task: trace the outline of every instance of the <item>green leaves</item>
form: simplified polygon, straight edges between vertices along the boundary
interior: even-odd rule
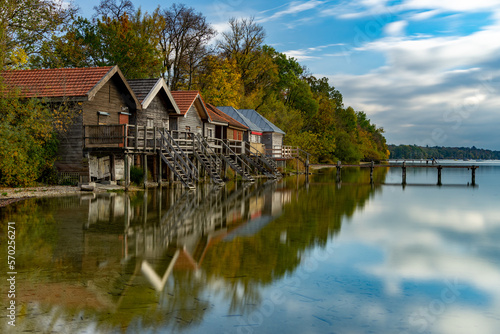
[[[56,158],[56,148],[57,139],[53,130],[51,112],[42,102],[34,99],[23,100],[13,96],[0,99],[0,142],[0,178],[0,184],[6,186],[26,186],[33,185],[36,180],[41,177],[44,171],[51,168]]]

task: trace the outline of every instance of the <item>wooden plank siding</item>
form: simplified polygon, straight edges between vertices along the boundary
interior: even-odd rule
[[[137,112],[137,125],[142,126],[146,125],[150,127],[164,127],[165,129],[169,129],[169,113],[162,98],[158,95],[156,95],[146,109],[141,110]],[[149,119],[152,124],[147,124]]]
[[[273,149],[277,146],[282,146],[283,144],[283,134],[274,132],[264,132],[262,136],[262,144],[264,144],[267,150],[268,149]]]
[[[55,164],[58,170],[64,172],[70,171],[74,172],[78,172],[82,175],[89,175],[89,162],[84,150],[84,143],[83,141],[84,135],[88,137],[89,134],[84,134],[84,125],[97,125],[102,124],[111,125],[120,124],[120,112],[122,112],[122,107],[127,107],[127,102],[124,94],[122,94],[119,88],[112,78],[98,91],[92,101],[84,101],[81,106],[82,111],[76,119],[66,134],[60,137],[59,150],[59,157]],[[110,116],[99,116],[98,111],[108,113]],[[131,115],[135,115],[135,110],[130,110]],[[103,148],[108,145],[102,145]]]
[[[186,131],[188,126],[191,132],[199,133],[203,135],[203,127],[204,127],[202,119],[195,104],[193,104],[184,116],[180,116],[178,119],[178,130],[182,131]]]
[[[109,80],[96,94],[93,100],[91,101],[84,102],[83,109],[83,125],[95,125],[104,124],[106,125],[119,124],[119,113],[123,111],[122,108],[128,107],[124,96],[120,91],[118,87],[113,80]],[[109,113],[109,116],[99,116],[98,111]],[[133,119],[135,116],[135,110],[127,111],[132,114]]]

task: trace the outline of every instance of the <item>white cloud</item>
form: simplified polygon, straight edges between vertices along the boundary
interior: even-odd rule
[[[408,23],[407,21],[397,21],[388,24],[384,27],[384,31],[386,35],[391,36],[400,36],[404,35],[405,29],[407,27]]]
[[[311,0],[303,2],[297,1],[291,2],[287,8],[283,10],[279,11],[268,17],[257,18],[257,23],[264,23],[270,21],[272,21],[287,15],[292,15],[296,14],[313,9],[325,3],[325,1]]]

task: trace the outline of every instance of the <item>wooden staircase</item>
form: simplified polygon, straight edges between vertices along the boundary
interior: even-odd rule
[[[242,166],[246,167],[246,170],[250,171],[250,167],[231,149],[225,142],[221,140],[222,145],[224,152],[221,156],[232,169],[237,173],[242,176],[243,180],[250,182],[255,182],[255,179],[247,172],[245,170]],[[237,164],[239,160],[240,164]]]
[[[240,156],[243,158],[244,161],[253,166],[255,169],[268,178],[273,179],[278,179],[276,178],[278,177],[273,174],[266,168],[260,163],[259,163],[256,155],[248,155],[244,154]]]
[[[212,181],[217,185],[222,185],[225,183],[220,176],[220,172],[222,165],[221,161],[205,139],[201,135],[197,134],[193,134],[194,142],[194,148],[193,152],[197,159],[202,165],[209,175]]]
[[[194,184],[197,179],[197,171],[194,165],[190,166],[190,161],[180,149],[175,147],[176,143],[170,136],[170,134],[166,131],[164,132],[160,132],[160,138],[161,136],[160,144],[161,148],[160,153],[161,158],[167,165],[177,178],[186,188],[190,189],[194,189],[196,188]],[[181,153],[183,154],[179,153],[179,149]]]

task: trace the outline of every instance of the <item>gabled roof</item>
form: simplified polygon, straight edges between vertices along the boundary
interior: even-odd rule
[[[146,109],[155,97],[159,94],[163,94],[171,103],[173,108],[177,114],[181,113],[163,77],[158,79],[139,79],[129,80],[129,84],[139,100],[141,104],[143,109]]]
[[[246,126],[251,130],[249,131],[258,132],[262,132],[262,129],[255,124],[246,117],[236,109],[234,107],[228,106],[219,106],[218,109],[239,122]]]
[[[230,126],[246,130],[248,129],[248,127],[221,111],[211,104],[207,103],[206,105],[210,116],[213,121],[222,122],[226,123]]]
[[[181,115],[185,116],[188,111],[191,107],[196,101],[198,99],[200,107],[207,117],[210,118],[208,114],[207,110],[199,91],[172,91],[171,93],[179,109]]]
[[[3,82],[10,88],[19,88],[21,96],[31,98],[31,97],[50,98],[76,98],[80,100],[84,100],[91,101],[102,86],[112,78],[117,77],[121,83],[131,95],[138,108],[140,107],[139,102],[127,82],[125,78],[117,66],[109,66],[105,67],[71,68],[46,69],[28,70],[12,70],[2,71]]]
[[[238,111],[246,117],[255,124],[262,129],[262,132],[274,132],[279,133],[285,135],[285,132],[283,131],[253,109],[239,109]]]

